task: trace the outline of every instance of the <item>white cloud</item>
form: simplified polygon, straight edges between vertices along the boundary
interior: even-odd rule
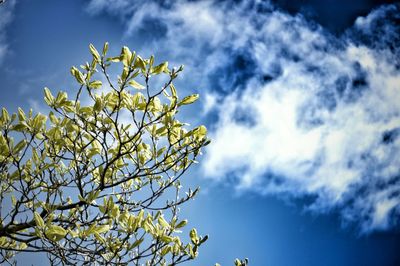
[[[17,0],[10,0],[5,3],[3,3],[0,7],[0,64],[1,64],[6,54],[8,49],[8,45],[6,37],[6,28],[7,26],[11,21],[13,17],[13,11],[16,1]]]
[[[125,14],[131,12],[131,11],[134,6],[132,1],[128,0],[115,0],[112,2],[105,0],[93,0],[88,4],[87,9],[87,11],[92,14],[95,14],[100,13],[104,10],[105,10],[114,14],[120,15],[121,13]]]
[[[257,1],[251,1],[237,5],[229,5],[225,2],[202,1],[196,2],[179,1],[161,6],[154,3],[143,2],[132,9],[125,8],[135,1],[122,1],[114,7],[105,7],[102,1],[93,0],[89,6],[96,6],[98,12],[104,10],[112,14],[123,14],[128,36],[133,36],[152,19],[162,23],[165,30],[162,36],[145,47],[149,51],[155,50],[176,61],[188,64],[186,82],[206,89],[203,110],[204,115],[216,115],[218,119],[211,127],[212,144],[207,147],[206,156],[203,162],[205,176],[222,182],[231,176],[235,176],[236,188],[241,191],[253,191],[263,194],[290,195],[294,197],[312,196],[316,199],[309,208],[317,212],[321,212],[340,207],[345,220],[358,221],[364,231],[389,228],[393,223],[392,216],[400,213],[400,183],[399,179],[400,159],[400,96],[400,71],[392,59],[398,57],[397,50],[387,48],[393,41],[394,24],[389,21],[381,27],[381,38],[369,38],[364,43],[362,37],[373,35],[376,20],[384,18],[386,13],[398,10],[393,6],[382,7],[364,18],[357,19],[353,28],[341,38],[334,37],[317,25],[309,23],[301,16],[292,16],[275,10],[270,4]]]

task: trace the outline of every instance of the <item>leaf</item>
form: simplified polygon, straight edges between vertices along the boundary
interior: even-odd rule
[[[195,94],[188,96],[183,99],[183,100],[178,103],[178,106],[191,104],[192,103],[196,101],[199,97],[199,95],[198,94]]]
[[[171,228],[170,227],[169,223],[165,220],[163,216],[159,216],[158,219],[159,224],[163,227],[167,228]]]
[[[168,243],[169,243],[173,242],[173,238],[169,236],[165,235],[162,235],[160,238],[163,242]]]
[[[177,98],[177,92],[175,87],[171,82],[170,86],[171,92],[173,97],[176,98]]]
[[[123,70],[122,74],[121,75],[121,79],[125,81],[127,78],[129,74],[129,69],[128,67],[124,67]]]
[[[107,52],[109,47],[109,43],[107,42],[105,42],[103,46],[103,48],[102,55],[105,56]]]
[[[27,127],[26,123],[25,122],[21,122],[23,123],[20,123],[16,125],[15,125],[11,128],[16,131],[23,132]]]
[[[45,232],[46,237],[51,240],[55,241],[59,241],[65,237],[67,233],[67,231],[63,228],[60,226],[54,225],[50,225],[46,231]]]
[[[106,244],[106,242],[105,238],[98,233],[96,232],[94,232],[94,234],[95,238],[99,241],[104,245]]]
[[[45,102],[49,105],[52,105],[54,102],[54,97],[51,93],[49,89],[46,87],[44,88],[45,98],[44,97]]]
[[[37,226],[43,228],[45,225],[44,221],[40,215],[36,212],[34,212],[34,219]]]
[[[98,80],[96,80],[89,83],[89,85],[90,88],[98,89],[101,88],[102,84],[102,82]]]
[[[111,226],[109,225],[103,225],[96,227],[95,232],[98,232],[96,233],[100,234],[104,233],[110,230]]]
[[[2,111],[2,119],[4,123],[6,123],[10,121],[10,117],[8,112],[3,106]]]
[[[50,121],[54,124],[58,124],[59,120],[58,119],[54,114],[51,110],[51,112],[49,114]]]
[[[161,252],[161,256],[164,256],[170,252],[171,252],[172,248],[171,246],[167,246],[163,248]]]
[[[80,194],[78,194],[78,199],[82,202],[87,202],[87,200]]]
[[[132,59],[132,53],[128,47],[124,46],[123,47],[121,53],[122,60],[123,64],[125,67],[129,66]]]
[[[133,87],[134,88],[139,89],[143,89],[146,87],[140,84],[134,80],[130,80],[129,83],[129,85]]]
[[[205,236],[204,237],[200,239],[200,243],[198,244],[203,244],[205,242],[209,239],[209,236],[207,235]]]
[[[166,149],[166,147],[163,147],[157,151],[156,157],[158,157],[162,155]]]
[[[96,49],[93,45],[94,44],[90,44],[89,47],[91,53],[97,62],[101,62],[101,60],[100,55]]]
[[[153,74],[159,74],[163,72],[167,72],[168,68],[168,62],[164,62],[159,65],[153,68],[151,72]]]
[[[168,131],[168,128],[164,126],[162,127],[161,127],[156,130],[156,134],[161,136],[165,135]]]
[[[120,62],[121,61],[119,56],[115,56],[117,57],[113,57],[107,58],[107,61],[116,62]]]
[[[194,228],[190,231],[190,234],[189,235],[191,240],[193,244],[197,245],[199,242],[199,238],[197,234],[197,230]]]
[[[73,76],[74,76],[78,83],[83,84],[85,83],[84,77],[82,73],[75,67],[72,67],[70,71]]]
[[[18,113],[19,119],[20,121],[24,121],[26,120],[26,116],[23,110],[19,107],[18,108]]]
[[[178,229],[183,227],[187,225],[188,221],[186,220],[182,220],[181,222],[176,225],[177,230]]]
[[[22,242],[24,243],[22,243],[19,245],[19,249],[23,250],[27,248],[28,247],[26,243]]]
[[[144,240],[144,238],[142,238],[137,240],[136,240],[133,244],[129,246],[129,250],[130,250],[140,245]]]
[[[144,72],[146,69],[146,64],[143,59],[139,56],[137,56],[135,62],[134,66],[139,68]]]
[[[16,144],[16,145],[13,150],[14,154],[17,154],[26,146],[27,142],[24,138],[23,140],[22,140]]]
[[[97,112],[101,111],[103,107],[102,108],[103,103],[102,99],[100,97],[96,97],[95,101],[95,105],[93,106],[93,110]]]

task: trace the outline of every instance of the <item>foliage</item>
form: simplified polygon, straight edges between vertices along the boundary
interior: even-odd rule
[[[46,87],[44,99],[51,110],[47,116],[30,110],[27,114],[19,107],[17,114],[10,114],[3,107],[0,119],[0,201],[1,205],[0,242],[0,251],[2,262],[11,262],[12,257],[19,252],[46,252],[52,264],[93,264],[174,265],[196,258],[199,247],[208,239],[199,235],[195,229],[191,229],[186,242],[179,234],[188,221],[179,219],[179,206],[195,196],[198,191],[189,189],[183,195],[180,179],[201,153],[201,148],[209,143],[205,126],[191,128],[176,119],[176,115],[181,107],[197,101],[198,95],[191,95],[180,99],[173,82],[184,67],[169,69],[166,62],[154,66],[154,57],[145,60],[124,46],[119,56],[106,57],[109,44],[105,43],[101,55],[92,44],[90,49],[93,59],[80,68],[72,67],[70,72],[80,86],[73,98],[61,91],[55,96]],[[113,66],[122,68],[121,74],[114,82],[108,73]],[[153,81],[164,84],[157,91],[149,85]]]

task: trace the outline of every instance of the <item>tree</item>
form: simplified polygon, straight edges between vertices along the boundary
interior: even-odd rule
[[[197,93],[180,99],[173,82],[184,67],[169,69],[167,61],[154,66],[154,57],[145,60],[125,46],[117,57],[107,57],[108,43],[105,43],[101,54],[90,44],[92,60],[79,68],[71,67],[71,73],[79,85],[76,94],[70,99],[66,92],[59,91],[55,97],[48,88],[44,89],[44,99],[51,110],[47,116],[30,110],[27,114],[19,107],[17,113],[11,115],[3,107],[0,119],[0,215],[0,249],[1,263],[11,263],[17,252],[45,252],[52,264],[74,264],[91,265],[96,263],[114,265],[176,265],[197,257],[199,247],[209,238],[200,236],[195,229],[191,229],[187,240],[180,237],[180,231],[188,222],[179,218],[179,206],[194,197],[198,191],[189,189],[183,195],[180,179],[201,153],[201,149],[209,143],[205,126],[189,128],[187,124],[178,121],[176,115],[181,107],[197,101]],[[114,81],[110,74],[110,69],[122,71]],[[248,262],[236,260],[235,265],[244,265]],[[160,89],[154,89],[154,84],[163,84]]]

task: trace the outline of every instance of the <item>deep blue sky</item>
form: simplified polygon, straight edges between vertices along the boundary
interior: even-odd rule
[[[42,87],[73,91],[73,81],[69,74],[69,66],[81,64],[89,58],[88,43],[100,47],[106,41],[110,41],[111,53],[117,53],[123,44],[147,56],[155,52],[156,57],[187,66],[179,85],[184,93],[199,92],[203,98],[194,108],[183,113],[184,120],[193,124],[206,123],[215,139],[207,155],[187,177],[186,184],[203,188],[201,194],[181,212],[199,232],[210,234],[210,239],[194,265],[230,265],[235,257],[248,257],[252,265],[400,265],[399,203],[399,178],[390,171],[399,172],[397,161],[384,156],[398,157],[400,145],[397,141],[399,105],[386,104],[387,94],[399,91],[399,52],[391,46],[399,44],[399,30],[393,21],[400,21],[390,10],[400,11],[395,5],[373,14],[372,23],[353,26],[358,17],[367,15],[395,1],[284,1],[278,0],[271,3],[245,5],[238,1],[181,1],[177,7],[170,1],[131,1],[118,1],[114,4],[102,5],[103,1],[56,1],[10,0],[0,6],[3,12],[10,12],[10,22],[0,21],[0,45],[7,45],[6,53],[0,57],[0,105],[13,110],[20,106],[46,112],[42,99]],[[263,105],[274,106],[274,98],[279,104],[271,111],[273,116],[285,109],[290,114],[290,104],[297,104],[300,97],[307,97],[296,112],[296,130],[283,140],[290,142],[291,137],[309,139],[303,133],[312,128],[324,128],[323,134],[316,131],[315,136],[329,135],[332,131],[352,135],[348,130],[360,128],[365,141],[389,134],[393,140],[383,144],[373,140],[363,148],[352,150],[352,139],[336,142],[345,147],[351,159],[336,159],[334,152],[343,152],[325,139],[315,144],[312,140],[305,152],[302,146],[296,146],[285,153],[285,143],[278,143],[283,132],[265,133],[281,124],[257,113]],[[41,257],[22,256],[19,265],[45,265]],[[393,77],[389,93],[377,86],[380,73],[388,80]],[[230,127],[231,145],[224,151],[224,126]],[[389,204],[392,208],[381,217],[377,211],[380,203]],[[313,84],[307,93],[296,95],[297,86],[308,89],[304,84]],[[260,142],[241,146],[248,135]],[[340,123],[349,111],[357,120]],[[322,149],[315,148],[321,156],[309,155],[307,151],[313,151],[314,144]],[[275,86],[279,86],[284,93],[275,99]],[[378,111],[370,114],[356,110],[370,110],[373,105]],[[263,100],[251,105],[249,95]],[[325,176],[338,178],[338,184],[325,180]],[[349,184],[339,177],[349,172]],[[362,56],[374,54],[371,64]],[[243,125],[255,130],[239,132]],[[303,174],[304,162],[312,164]],[[277,126],[270,127],[258,121],[266,121]],[[290,117],[282,116],[281,121],[291,122]],[[332,164],[324,163],[333,156]],[[382,149],[384,155],[373,153]],[[375,63],[377,70],[368,66]],[[311,178],[305,181],[304,173]]]

